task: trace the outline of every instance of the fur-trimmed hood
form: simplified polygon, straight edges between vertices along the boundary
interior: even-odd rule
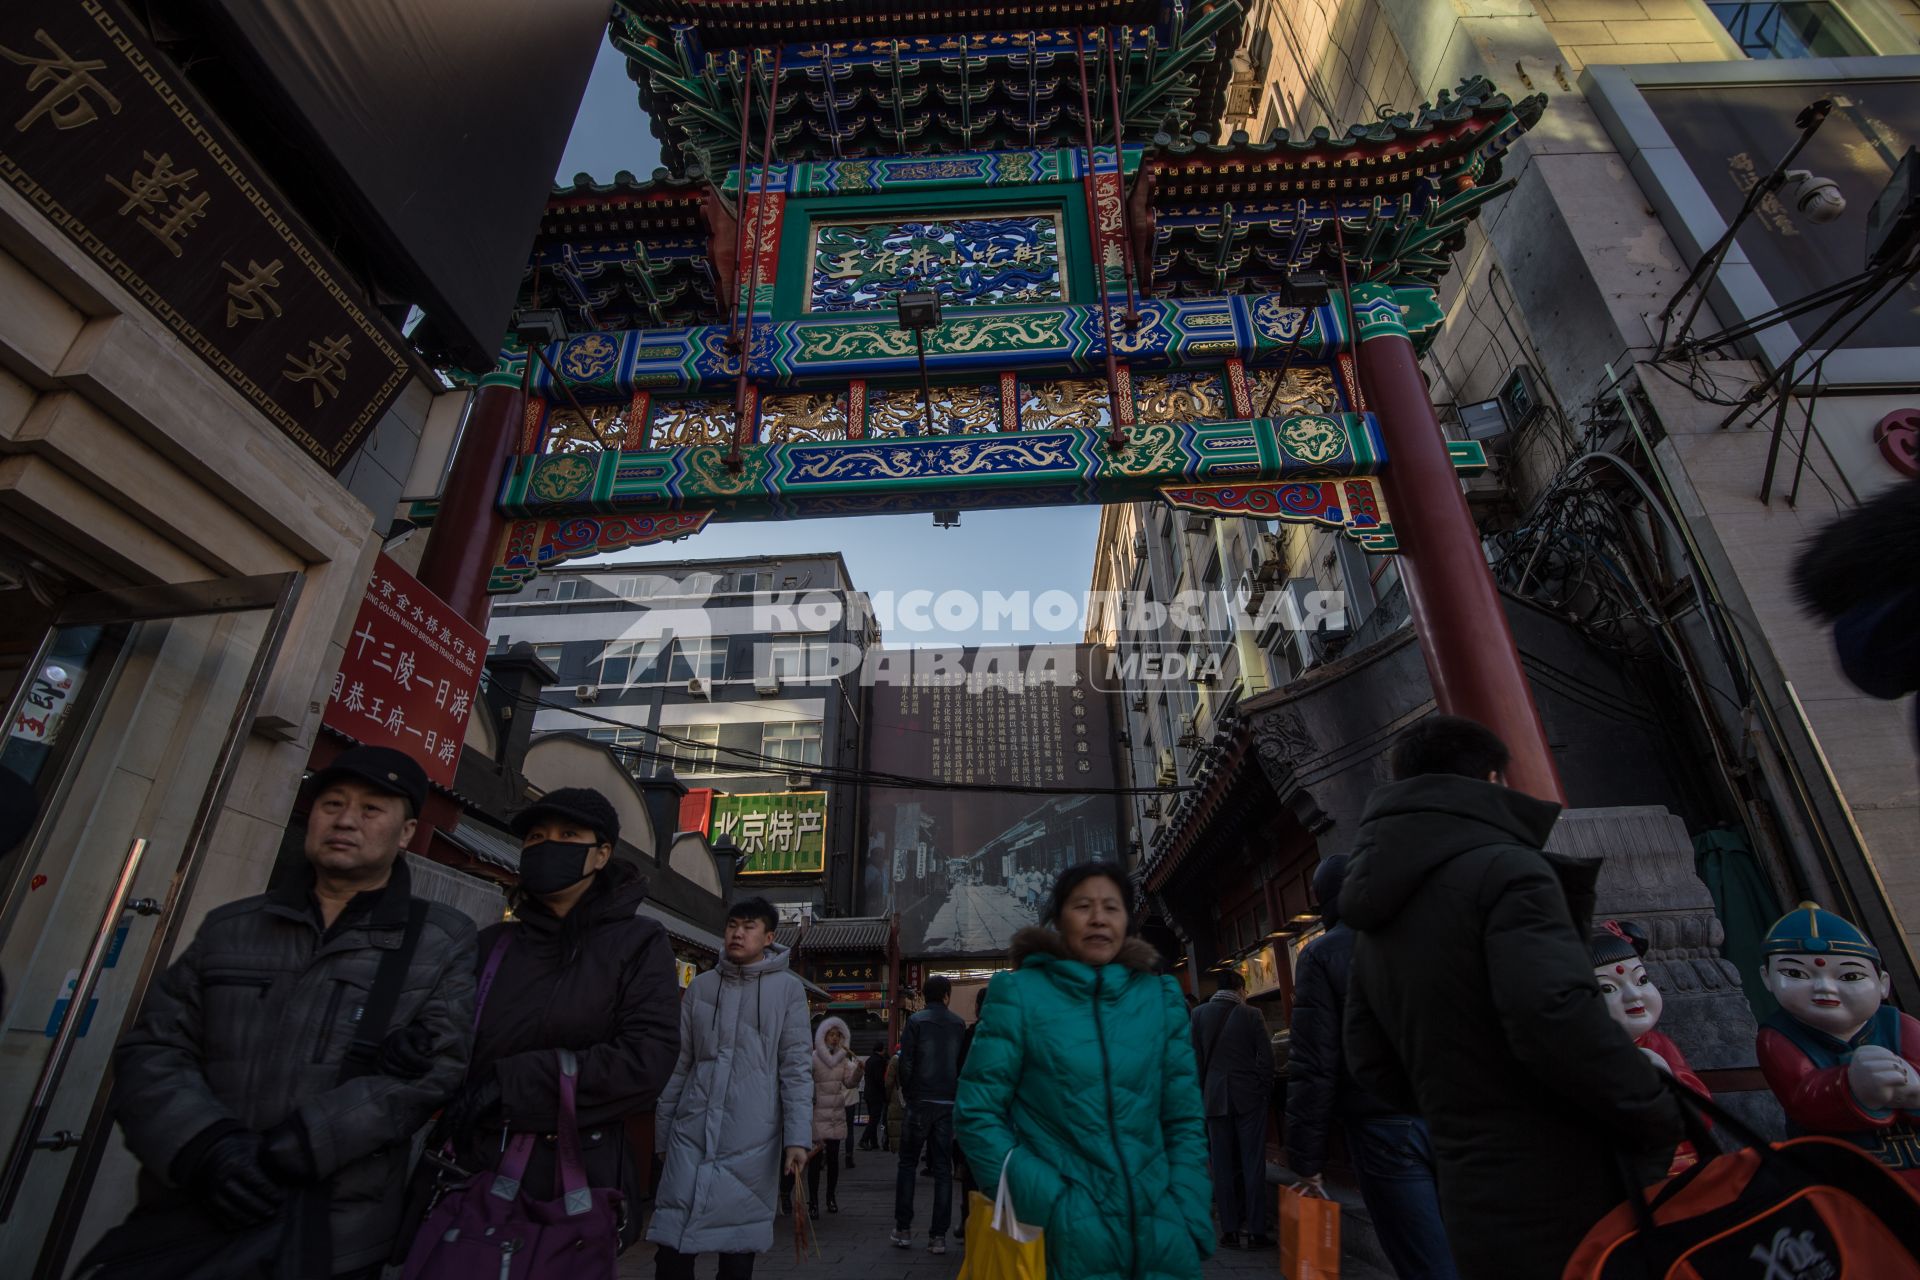
[[[1018,930],[1013,936],[1009,950],[1011,967],[1018,970],[1029,957],[1042,955],[1061,960],[1075,960],[1066,947],[1063,937],[1054,929],[1042,926],[1029,926]],[[1155,974],[1161,971],[1160,955],[1152,945],[1136,937],[1127,937],[1123,942],[1113,962],[1137,972]]]
[[[838,1016],[831,1016],[822,1020],[815,1030],[813,1040],[815,1057],[837,1066],[847,1062],[851,1049],[851,1033],[846,1023]],[[838,1030],[841,1034],[841,1046],[837,1052],[829,1050],[824,1039],[829,1030]]]

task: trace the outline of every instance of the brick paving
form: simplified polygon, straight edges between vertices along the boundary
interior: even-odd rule
[[[838,1200],[842,1212],[832,1216],[823,1211],[815,1225],[820,1254],[795,1262],[791,1217],[775,1220],[775,1248],[756,1260],[755,1280],[813,1280],[830,1276],[837,1280],[953,1280],[964,1259],[960,1241],[949,1236],[947,1254],[937,1257],[925,1249],[932,1197],[932,1179],[919,1178],[916,1190],[915,1247],[908,1251],[889,1245],[896,1158],[891,1152],[856,1152],[856,1168],[842,1171]],[[1205,1266],[1205,1280],[1277,1280],[1280,1274],[1277,1251],[1222,1251]],[[623,1256],[620,1276],[634,1280],[651,1280],[653,1248],[643,1241]],[[1391,1273],[1368,1266],[1350,1254],[1343,1268],[1344,1280],[1391,1280]],[[715,1259],[706,1254],[696,1268],[696,1280],[714,1280]],[[959,1190],[956,1182],[954,1226],[958,1226]]]

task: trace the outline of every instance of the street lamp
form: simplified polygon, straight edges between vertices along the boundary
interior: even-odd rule
[[[940,304],[938,292],[931,290],[908,290],[897,294],[896,299],[899,328],[912,332],[914,337],[923,392],[925,434],[932,436],[931,395],[924,344],[924,333],[940,324]]]

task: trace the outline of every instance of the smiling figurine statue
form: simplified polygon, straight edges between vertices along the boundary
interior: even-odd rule
[[[1756,1042],[1759,1065],[1795,1130],[1844,1138],[1867,1151],[1920,1190],[1920,1140],[1915,1140],[1914,1121],[1920,1118],[1920,1023],[1885,1002],[1890,987],[1877,950],[1852,923],[1807,901],[1775,923],[1762,942],[1763,978],[1782,1008],[1763,1023]]]
[[[1643,960],[1651,942],[1643,929],[1635,923],[1607,920],[1590,936],[1590,953],[1595,975],[1609,1012],[1656,1067],[1704,1098],[1712,1096],[1704,1082],[1692,1071],[1676,1042],[1655,1029],[1663,1010],[1663,997],[1649,977]],[[1668,1175],[1680,1173],[1698,1162],[1692,1143],[1682,1142],[1675,1152]]]

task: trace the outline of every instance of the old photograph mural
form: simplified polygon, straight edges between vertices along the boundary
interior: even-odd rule
[[[1120,848],[1120,807],[1114,794],[1075,792],[1076,788],[1113,788],[1109,694],[1093,682],[1098,645],[981,647],[957,652],[959,679],[918,676],[913,682],[877,683],[872,692],[872,763],[876,770],[950,784],[1037,788],[1026,792],[870,787],[863,913],[901,912],[900,948],[904,955],[990,956],[1005,951],[1015,930],[1035,921],[1059,871],[1079,861],[1116,858]]]

